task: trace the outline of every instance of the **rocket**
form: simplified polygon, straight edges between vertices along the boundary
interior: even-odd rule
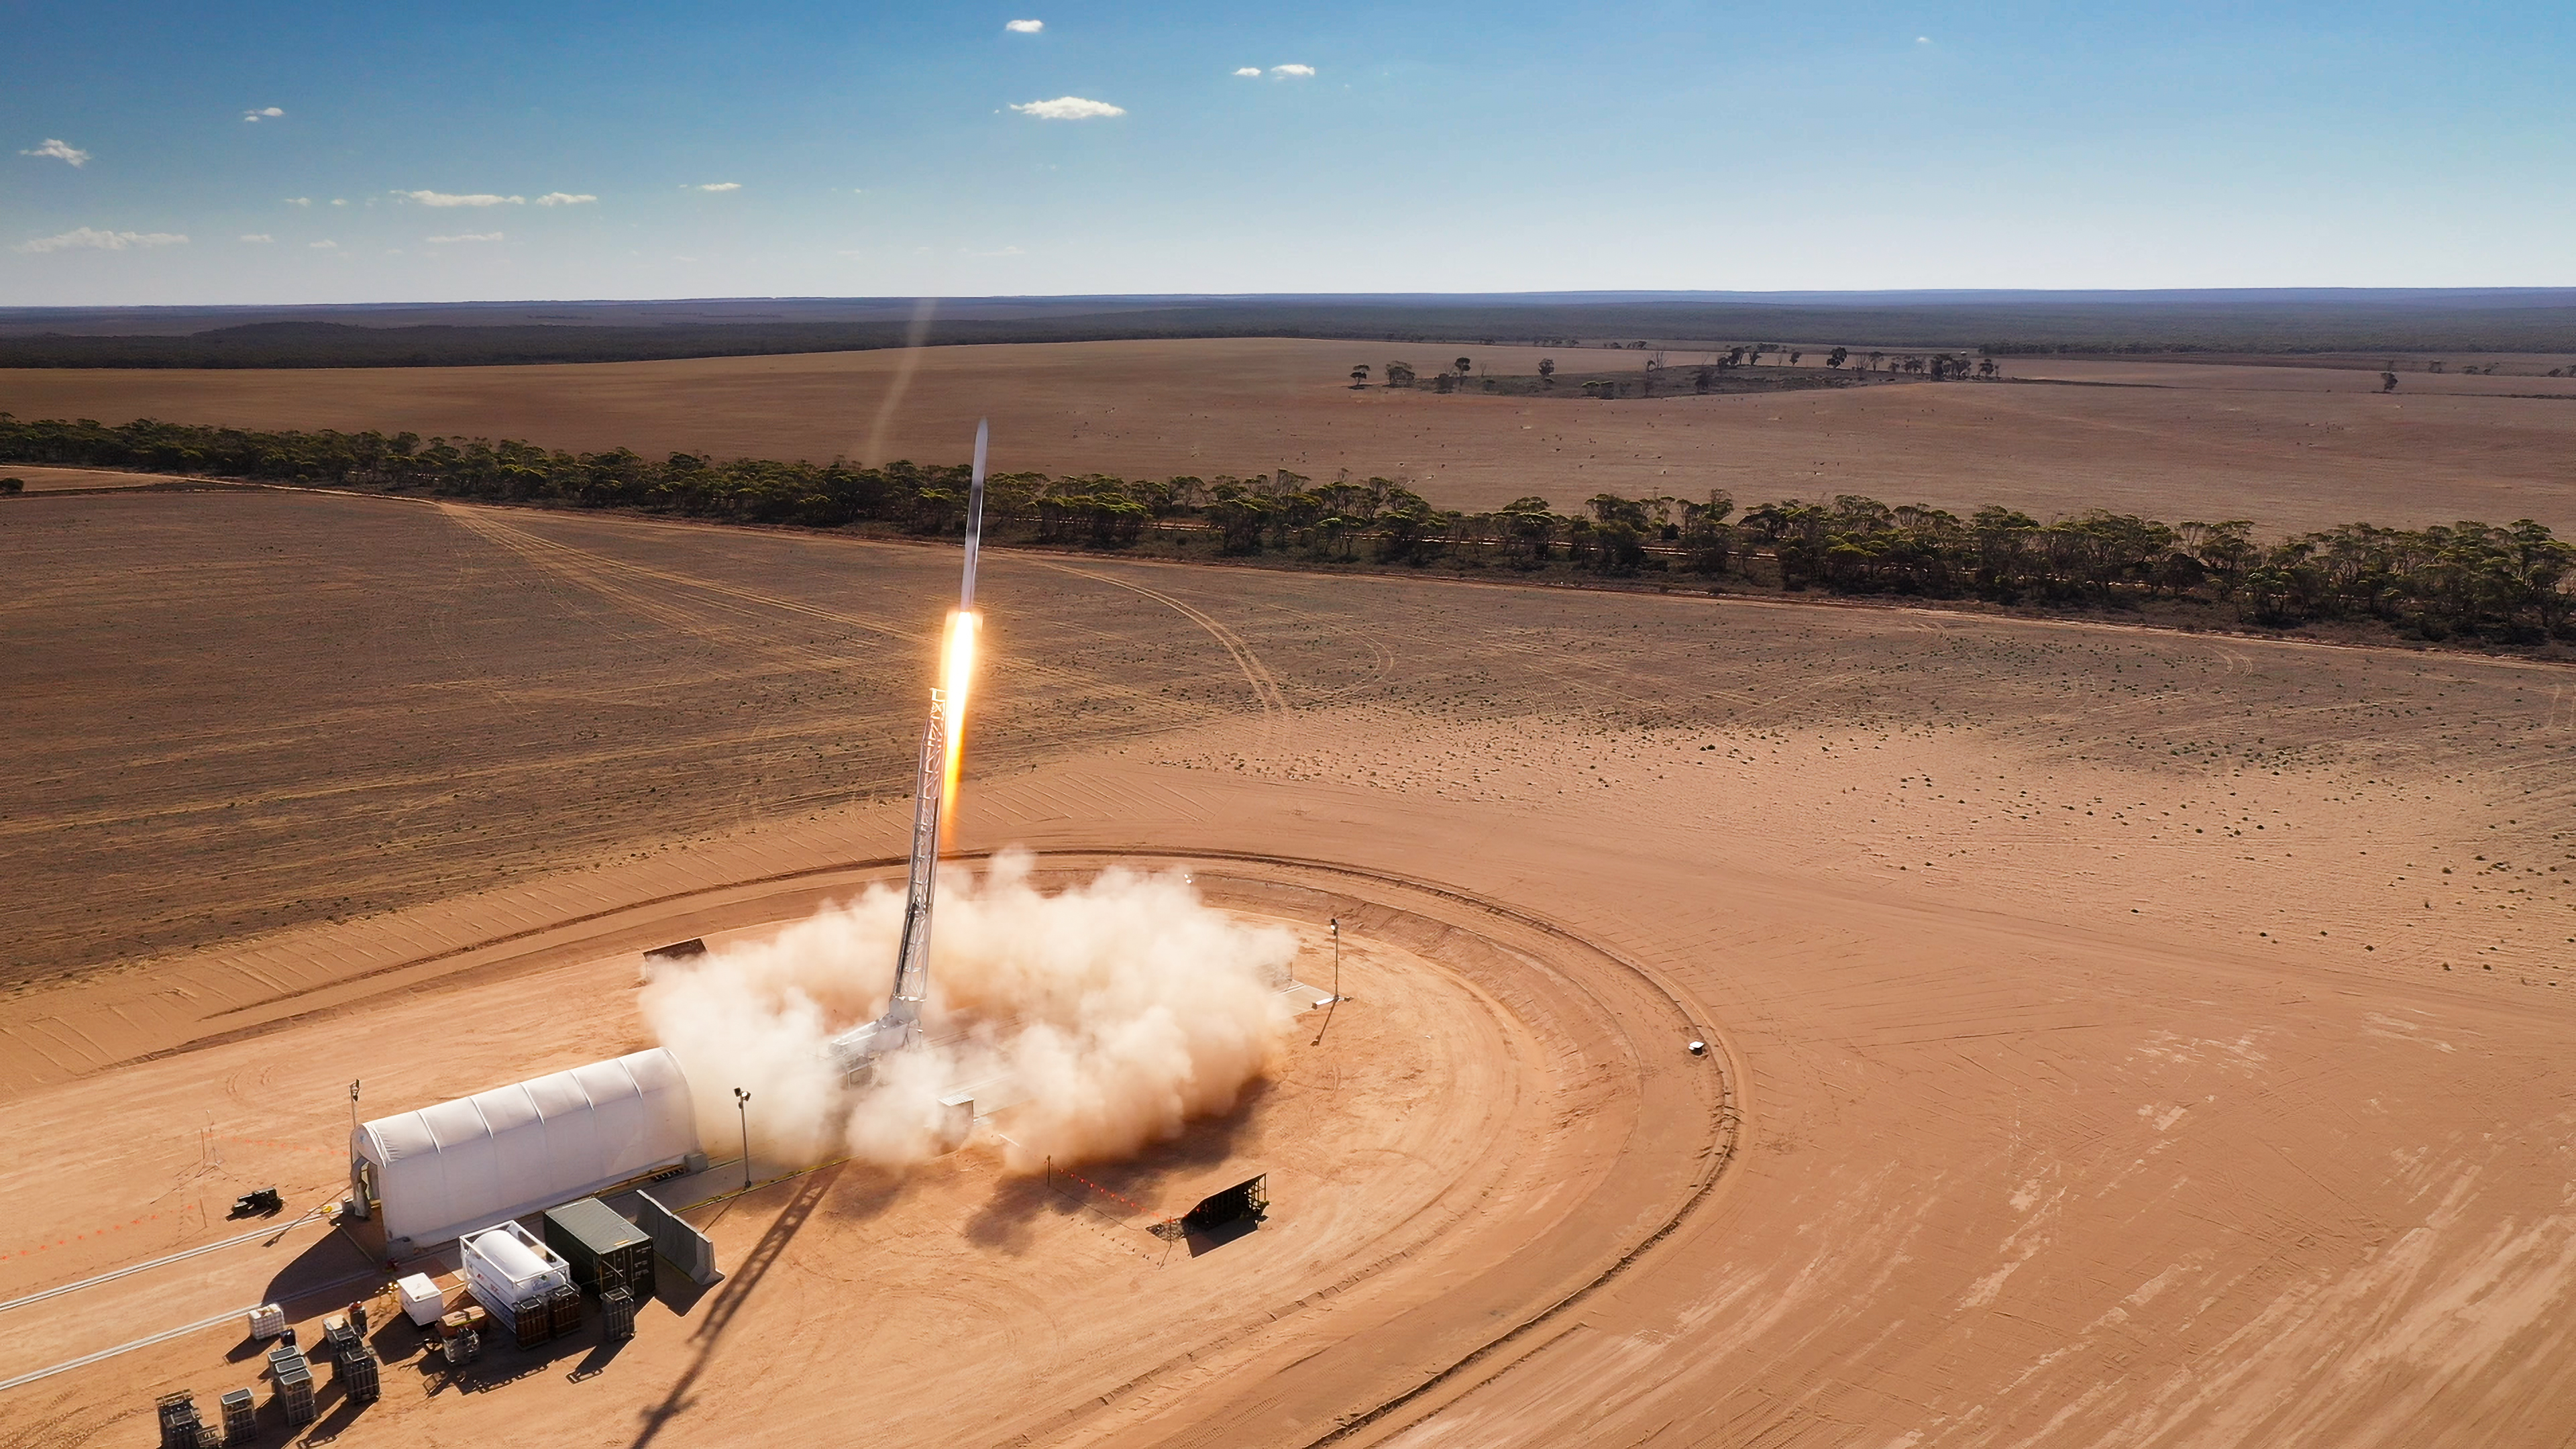
[[[986,471],[988,422],[978,422],[968,503],[960,600],[946,627],[938,683],[931,689],[931,707],[918,758],[914,818],[903,925],[889,1006],[884,1016],[830,1039],[826,1050],[845,1080],[865,1080],[883,1053],[913,1045],[923,1038],[920,1010],[929,986],[929,951],[940,838],[956,782],[967,697],[980,618],[973,609]]]

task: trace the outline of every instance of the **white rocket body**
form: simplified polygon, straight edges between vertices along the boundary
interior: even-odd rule
[[[844,1078],[865,1078],[883,1053],[912,1045],[921,1039],[920,1009],[928,991],[930,934],[946,777],[948,711],[943,689],[933,686],[930,713],[917,765],[916,801],[904,920],[889,1008],[883,1017],[832,1038],[826,1048]],[[978,422],[966,526],[959,613],[972,613],[978,562],[989,424]]]

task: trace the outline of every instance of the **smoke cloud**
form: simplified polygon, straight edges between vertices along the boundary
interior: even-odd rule
[[[845,1090],[823,1053],[828,1037],[886,1009],[903,908],[901,892],[880,886],[783,929],[775,937],[652,969],[641,996],[645,1019],[687,1072],[707,1141],[727,1141],[735,1087],[750,1091],[754,1152],[801,1165],[844,1153],[889,1166],[922,1161],[951,1148],[940,1096],[971,1089],[980,1112],[995,1110],[1006,1163],[1012,1168],[1119,1157],[1177,1134],[1188,1120],[1231,1110],[1245,1085],[1269,1069],[1295,1009],[1282,994],[1297,947],[1288,930],[1247,925],[1206,904],[1180,872],[1149,874],[1116,868],[1050,896],[1032,885],[1027,854],[998,855],[980,878],[953,867],[943,875],[933,931],[929,1044],[884,1058],[873,1084]]]

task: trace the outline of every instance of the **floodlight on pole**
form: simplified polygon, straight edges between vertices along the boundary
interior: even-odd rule
[[[747,1118],[747,1104],[751,1098],[747,1091],[738,1087],[733,1089],[737,1103],[742,1135],[742,1158],[745,1181],[744,1190],[749,1191],[752,1185],[752,1170],[748,1147]]]

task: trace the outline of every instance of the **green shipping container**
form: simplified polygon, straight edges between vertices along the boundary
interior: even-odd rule
[[[654,1247],[650,1236],[596,1198],[587,1198],[548,1210],[543,1214],[543,1242],[569,1264],[575,1284],[595,1295],[623,1285],[639,1303],[653,1294]]]

